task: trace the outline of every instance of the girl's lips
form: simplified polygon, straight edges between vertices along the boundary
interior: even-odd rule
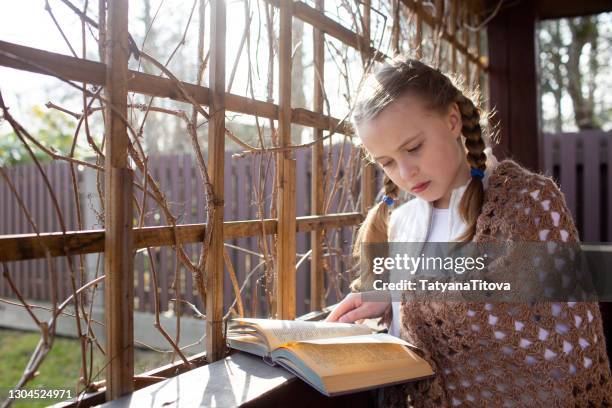
[[[430,183],[430,181],[423,183],[417,185],[411,189],[412,192],[416,192],[417,193],[422,191],[426,189]]]

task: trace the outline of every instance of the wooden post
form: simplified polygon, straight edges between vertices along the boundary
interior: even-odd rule
[[[293,320],[296,316],[296,253],[296,236],[295,169],[296,163],[291,150],[277,153],[276,164],[277,196],[278,222],[276,276],[276,284],[275,288],[277,304],[276,318]],[[283,1],[279,3],[280,13],[279,66],[279,116],[278,127],[280,134],[280,146],[291,146],[291,70],[292,62],[291,58],[292,42],[292,10],[293,6],[291,1]]]
[[[210,85],[210,104],[208,169],[213,191],[215,209],[213,219],[208,221],[212,229],[212,234],[206,268],[206,358],[209,363],[216,361],[224,357],[225,347],[222,326],[223,320],[224,260],[224,233],[223,229],[224,207],[225,103],[225,56],[226,34],[226,6],[224,0],[212,0],[211,5],[211,23],[210,32],[211,40],[209,81]]]
[[[324,229],[315,229],[311,234],[311,246],[312,252],[311,256],[310,297],[310,311],[320,310],[325,306],[324,291],[324,271],[322,259],[322,252],[324,233]],[[323,163],[324,147],[322,139],[311,147],[311,215],[323,215],[324,198],[323,193],[324,167]],[[322,113],[324,100],[323,96],[324,80],[324,34],[320,29],[313,27],[314,75],[313,111]],[[314,128],[313,132],[315,140],[323,138],[323,130]],[[324,7],[324,0],[317,0],[315,8],[323,13]]]
[[[444,13],[444,4],[445,4],[443,0],[435,0],[436,13],[435,17],[436,25],[438,29],[441,29],[443,21]]]
[[[441,59],[437,57],[442,54],[444,40],[440,40],[443,38],[441,34],[446,30],[444,15],[445,10],[444,7],[445,2],[442,0],[435,0],[436,13],[435,18],[435,24],[432,28],[432,41],[439,42],[437,46],[437,55],[435,56],[435,60],[439,68],[441,65]]]
[[[375,188],[375,176],[374,167],[369,164],[365,164],[362,171],[361,184],[361,203],[362,211],[364,214],[372,207],[375,195],[374,186]],[[364,37],[370,41],[370,31],[371,17],[370,12],[371,4],[371,0],[365,0],[363,4],[364,4],[363,16],[364,20]],[[363,54],[364,66],[370,57],[368,54]]]
[[[470,35],[469,31],[466,26],[469,22],[469,15],[468,6],[466,3],[462,3],[462,9],[461,16],[463,35],[463,42],[465,47],[466,53],[464,57],[464,69],[465,85],[466,89],[469,89],[470,83],[470,60],[467,54],[470,50]]]
[[[422,13],[424,13],[422,6],[422,0],[416,0],[416,8],[415,6],[417,16],[416,21],[416,28],[415,43],[414,47],[416,51],[416,58],[421,60],[422,56],[422,47],[421,49],[422,42],[423,22],[423,18]]]
[[[401,17],[400,0],[393,0],[392,4],[393,6],[393,21],[391,37],[391,43],[393,51],[393,55],[396,55],[400,53],[400,49]]]
[[[495,121],[500,121],[500,144],[495,145],[494,152],[497,158],[501,160],[511,155],[516,160],[533,171],[539,170],[539,140],[537,120],[537,87],[535,41],[535,5],[530,2],[520,2],[500,11],[487,26],[488,40],[490,96],[491,107],[497,110]],[[498,3],[491,0],[487,5],[492,6]]]
[[[457,9],[458,7],[457,0],[451,0],[450,33],[452,37],[451,46],[451,70],[455,75],[457,68],[457,52],[456,47],[457,37],[456,33],[457,33],[456,27],[457,27],[456,23],[457,17]]]
[[[133,391],[134,364],[133,359],[133,314],[134,294],[132,226],[133,222],[132,193],[132,183],[133,173],[128,164],[128,146],[129,142],[126,124],[127,112],[127,88],[129,51],[128,46],[128,0],[116,0],[108,2],[108,12],[106,62],[106,97],[112,108],[106,105],[105,188],[104,200],[105,204],[105,317],[107,338],[106,355],[107,362],[106,375],[106,400],[113,400]]]
[[[478,87],[481,95],[484,95],[483,90],[481,84],[481,80],[482,70],[480,64],[476,64],[476,69],[474,85]],[[476,56],[479,62],[481,59],[481,30],[476,31],[475,48]],[[474,21],[476,26],[480,25],[480,19],[474,16]],[[483,99],[488,99],[487,97]]]

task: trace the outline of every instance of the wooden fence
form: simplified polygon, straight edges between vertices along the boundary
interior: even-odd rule
[[[565,195],[567,204],[572,213],[579,232],[581,241],[586,242],[612,242],[612,218],[610,211],[612,204],[612,133],[597,131],[585,131],[580,133],[546,134],[542,137],[543,167],[546,173],[554,177]]]
[[[60,219],[58,218],[44,181],[35,165],[20,165],[4,169],[11,180],[29,212],[38,232],[61,231]],[[40,259],[8,263],[9,269],[18,289],[26,299],[51,301],[50,287],[48,283],[50,277],[49,268],[53,267],[59,272],[58,295],[60,299],[66,298],[70,292],[68,274],[62,272],[68,270],[66,257],[48,259]],[[77,221],[77,213],[70,168],[69,164],[62,162],[53,162],[41,166],[48,176],[51,187],[56,193],[61,210],[66,231],[78,230]],[[31,233],[37,232],[23,212],[18,203],[8,184],[4,180],[0,185],[0,235]],[[4,297],[16,297],[4,278],[0,286],[0,294]]]
[[[179,216],[179,224],[194,224],[206,222],[201,176],[190,153],[151,157],[150,171],[169,201],[174,214]],[[225,220],[233,221],[258,219],[254,183],[260,181],[259,164],[263,156],[233,160],[231,152],[227,152],[225,159]],[[39,173],[35,165],[21,165],[6,169],[41,232],[61,231],[59,221]],[[50,266],[44,258],[8,263],[20,292],[28,299],[48,302],[52,299],[48,283]],[[44,165],[52,186],[60,198],[60,206],[68,230],[78,230],[76,205],[69,164],[62,162],[54,162]],[[158,275],[160,311],[166,311],[173,306],[171,300],[176,296],[170,285],[174,279],[176,263],[174,252],[170,247],[150,248]],[[14,198],[7,183],[0,183],[0,235],[32,233],[33,229]],[[139,250],[135,258],[135,311],[154,312],[153,282],[151,278],[149,261],[145,250]],[[296,216],[310,215],[311,195],[311,149],[301,149],[296,154]],[[243,250],[259,253],[258,236],[227,240],[229,254],[236,271],[238,282],[242,284],[248,272],[260,262],[260,258]],[[99,205],[90,193],[96,190],[94,174],[87,168],[76,172],[81,194],[80,205],[85,229],[98,229],[103,227],[96,223]],[[243,294],[243,301],[247,315],[259,316],[267,313],[260,273],[253,273]],[[333,242],[342,253],[328,255],[332,271],[347,272],[354,227],[340,228]],[[303,314],[310,312],[310,260],[306,259],[297,270],[297,312]],[[204,308],[193,284],[191,275],[180,265],[181,287],[181,298],[204,312]],[[49,260],[58,272],[60,300],[71,294],[70,276],[66,257],[56,257]],[[270,218],[270,206],[273,199],[271,188],[275,168],[272,160],[266,179],[264,195],[264,218]],[[297,234],[297,256],[310,251],[310,236],[306,231]],[[145,219],[145,226],[163,225],[163,218],[157,209],[150,209]],[[230,280],[225,279],[225,311],[235,299]],[[344,147],[340,177],[349,157],[357,152],[348,142]],[[355,210],[339,207],[339,193],[336,193],[327,212],[332,213]],[[341,146],[335,145],[332,151],[332,175],[337,171]],[[88,255],[86,265],[90,278],[95,272],[98,255]],[[15,297],[5,280],[0,279],[0,297]],[[200,244],[185,244],[186,251],[193,260],[200,252]],[[358,182],[355,191],[350,192],[356,198],[360,187]],[[376,192],[381,185],[381,178],[377,177]],[[332,292],[328,302],[337,300]],[[72,257],[73,262],[78,263],[77,257]]]

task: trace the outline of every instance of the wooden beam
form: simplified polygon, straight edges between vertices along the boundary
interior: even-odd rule
[[[81,59],[6,42],[0,40],[0,65],[26,71],[59,77],[68,80],[78,82],[85,82],[93,85],[104,86],[106,82],[104,64],[92,61]],[[129,70],[128,91],[152,96],[161,97],[183,102],[189,102],[178,89],[176,84],[173,80],[153,75]],[[291,121],[296,124],[308,127],[312,127],[348,135],[353,135],[352,127],[349,122],[297,107],[291,111]],[[230,111],[273,119],[278,119],[278,106],[272,103],[255,100],[230,93],[225,93],[226,111]],[[210,95],[209,88],[185,82],[180,82],[186,91],[201,105],[209,105]]]
[[[394,55],[400,54],[400,50],[401,48],[400,44],[401,30],[401,8],[398,0],[393,0],[391,4],[393,9],[391,35],[391,44]]]
[[[321,228],[325,229],[338,228],[360,224],[363,220],[363,215],[360,213],[340,213],[338,214],[333,214],[318,216],[313,216],[297,217],[296,220],[297,225],[296,232],[306,232]]]
[[[434,48],[434,60],[440,69],[442,65],[442,57],[444,45],[445,45],[443,41],[438,41],[439,35],[445,30],[447,26],[445,18],[445,0],[434,0],[435,11],[436,11],[434,18],[436,24],[434,29],[432,27],[432,43],[437,44]]]
[[[535,36],[535,5],[531,2],[520,2],[504,9],[487,25],[490,65],[489,75],[491,108],[497,110],[493,125],[499,125],[501,143],[494,146],[494,153],[500,160],[510,156],[532,171],[540,171],[539,154],[539,133],[537,121],[537,90]],[[490,0],[490,7],[497,3],[493,0]]]
[[[582,16],[597,14],[612,11],[612,3],[608,0],[583,0],[579,1],[573,0],[537,0],[536,2],[537,18],[541,20],[548,19],[568,18]]]
[[[463,36],[463,43],[469,53],[470,45],[470,35],[469,30],[464,26],[469,23],[469,18],[470,14],[467,3],[462,3],[461,16]],[[470,59],[464,57],[464,77],[466,89],[470,89]]]
[[[275,279],[276,310],[274,311],[276,318],[293,320],[296,316],[296,228],[295,175],[296,161],[291,151],[283,151],[276,154],[276,174],[278,227],[276,244],[277,252]],[[293,2],[281,2],[279,6],[280,14],[279,53],[279,119],[278,123],[279,137],[279,146],[284,147],[291,145],[291,99],[292,43],[292,24]]]
[[[132,237],[133,209],[132,205],[133,173],[128,164],[128,146],[129,142],[126,121],[127,116],[128,68],[128,0],[116,0],[108,3],[108,41],[106,51],[106,97],[110,104],[106,106],[105,187],[105,245],[104,268],[106,277],[104,288],[105,300],[106,360],[107,400],[114,400],[133,391],[134,360],[133,325],[134,287]]]
[[[103,230],[88,230],[63,233],[59,232],[36,234],[4,235],[0,237],[0,262],[6,262],[46,258],[46,249],[54,257],[104,252],[105,246],[105,235]],[[204,238],[206,223],[179,225],[174,228],[169,226],[133,228],[134,250],[150,247],[170,246],[175,245],[175,229],[179,244],[185,244],[202,242]],[[318,229],[325,229],[356,225],[363,221],[362,213],[341,213],[321,216],[305,216],[296,218],[296,232],[308,232]],[[245,221],[233,221],[224,223],[224,239],[242,238],[256,236],[262,233],[261,220],[247,220]],[[263,224],[264,234],[275,234],[277,230],[277,223],[275,219],[264,219]]]
[[[367,212],[373,205],[375,194],[375,170],[373,166],[367,164],[363,166],[360,183],[361,191],[361,207],[364,217]],[[364,29],[365,35],[370,36],[371,24],[371,0],[365,0],[363,13],[364,19]],[[362,54],[362,60],[366,63],[365,55]]]
[[[374,58],[380,62],[384,62],[387,56],[375,48],[370,45],[369,38],[361,35],[348,29],[325,15],[323,11],[318,10],[301,1],[292,2],[293,16],[307,23],[320,30],[324,33],[358,50],[362,53],[366,53],[370,58]],[[276,7],[280,7],[281,0],[264,0]]]
[[[375,187],[375,170],[374,166],[369,163],[365,163],[363,166],[361,181],[361,203],[362,211],[365,215],[373,205],[373,203],[376,194]]]
[[[369,44],[371,36],[371,2],[371,0],[363,0],[363,6],[362,17],[363,19],[362,24],[363,36]],[[361,51],[360,55],[361,55],[363,65],[366,66],[371,59],[371,55],[366,52]]]
[[[422,45],[423,23],[423,15],[426,13],[421,4],[421,0],[415,0],[416,22],[415,21],[416,29],[415,37],[413,47],[415,51],[415,55],[417,59],[421,59],[423,55]],[[429,26],[433,27],[433,21]]]
[[[488,71],[488,67],[486,62],[483,58],[479,58],[468,51],[465,46],[459,42],[455,36],[450,33],[445,29],[442,33],[442,38],[452,44],[455,48],[458,51],[469,58],[474,63],[480,65],[483,70]],[[435,27],[435,17],[428,13],[427,12],[419,0],[401,0],[407,7],[417,12],[422,18],[423,22],[427,24],[431,27]]]
[[[481,94],[485,95],[482,90],[483,90],[483,84],[481,83],[481,79],[482,71],[480,66],[476,64],[475,78],[474,85],[480,90]],[[480,30],[475,33],[475,45],[476,55],[480,58],[482,53],[481,48],[481,38],[482,30]],[[473,19],[474,23],[478,26],[481,22],[481,21],[478,17],[474,16]]]
[[[47,249],[52,257],[92,253],[103,252],[105,247],[105,234],[103,230],[96,230],[94,231],[88,231],[68,232],[64,234],[60,232],[35,234],[4,235],[0,237],[0,262],[6,262],[36,259],[41,259],[45,257],[45,252]]]
[[[302,108],[291,108],[291,121],[292,123],[308,127],[312,127],[316,129],[328,131],[351,136],[355,134],[351,123],[345,118],[342,120],[324,115],[325,114],[313,112]]]
[[[311,234],[311,250],[312,248],[310,275],[310,311],[320,310],[325,306],[324,289],[323,242],[325,230],[316,228]],[[311,215],[321,215],[324,210],[324,195],[323,186],[325,174],[324,169],[324,148],[322,139],[323,131],[319,129],[313,129],[313,138],[320,141],[311,148]],[[313,26],[314,79],[313,111],[322,113],[324,104],[324,67],[325,61],[324,32]],[[316,7],[319,12],[324,12],[324,0],[316,0]]]
[[[222,359],[225,354],[225,340],[223,331],[224,261],[224,235],[223,231],[224,207],[224,173],[225,141],[225,57],[226,35],[226,9],[225,0],[211,0],[210,51],[210,70],[209,82],[211,86],[211,90],[208,150],[208,168],[212,185],[214,210],[212,218],[209,222],[212,229],[210,245],[207,256],[206,281],[206,347],[207,359],[209,363]]]
[[[456,38],[457,26],[456,19],[457,21],[457,13],[458,7],[457,0],[450,0],[451,2],[450,28],[450,34],[452,38]],[[451,48],[451,71],[456,74],[457,66],[457,49],[455,41],[450,42]]]

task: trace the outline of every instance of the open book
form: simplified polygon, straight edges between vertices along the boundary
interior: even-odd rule
[[[338,323],[246,318],[231,319],[228,329],[227,338],[228,346],[240,350],[261,356],[270,364],[280,365],[293,373],[327,396],[332,396],[400,383],[432,376],[434,373],[430,365],[413,351],[414,347],[402,339],[383,333],[374,333],[371,328],[363,324]]]

